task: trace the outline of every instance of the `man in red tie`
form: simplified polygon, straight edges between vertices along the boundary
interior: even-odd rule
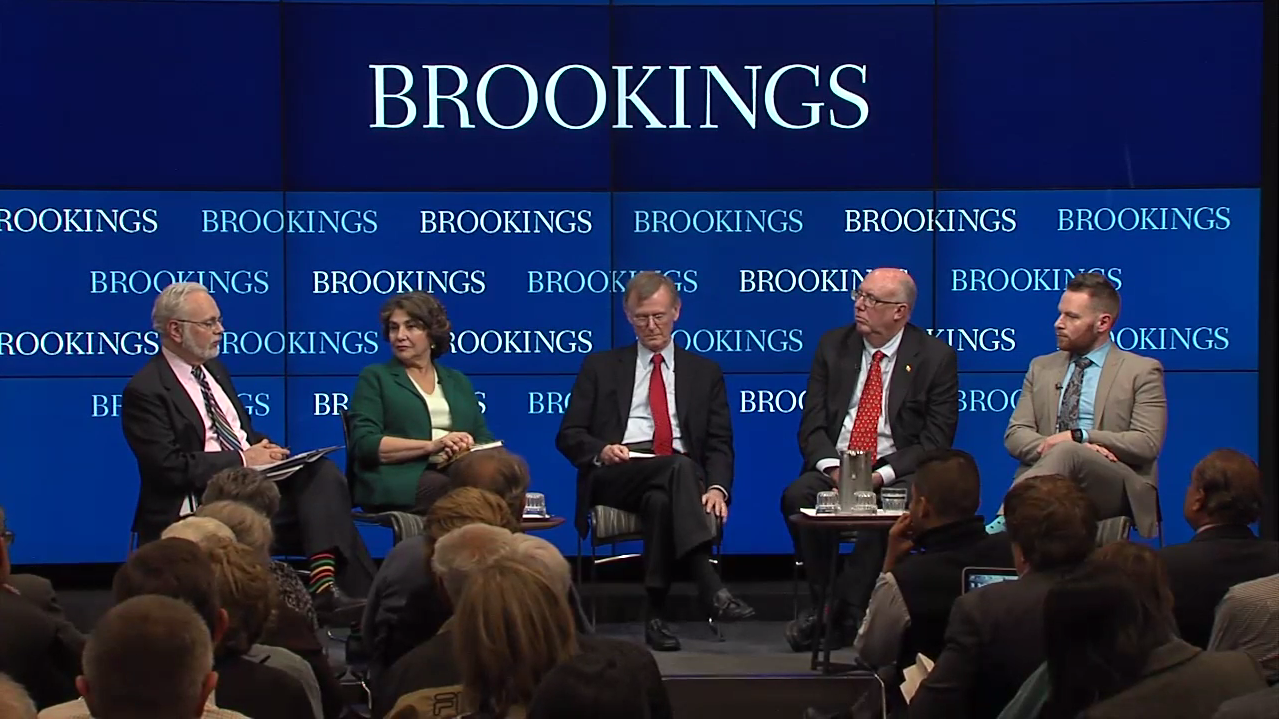
[[[680,312],[679,292],[670,278],[655,272],[640,272],[629,281],[623,299],[626,315],[636,334],[638,343],[587,355],[578,375],[556,439],[556,447],[578,469],[576,526],[585,537],[589,507],[601,505],[639,514],[643,523],[645,582],[649,602],[644,637],[653,650],[676,651],[681,646],[666,624],[663,609],[674,563],[683,561],[697,584],[701,598],[712,615],[727,622],[752,618],[755,611],[727,591],[712,568],[710,550],[719,522],[727,518],[733,475],[734,450],[725,382],[718,363],[674,346],[671,335]]]
[[[818,343],[807,385],[799,432],[804,473],[782,493],[781,508],[785,518],[815,506],[817,493],[837,487],[840,448],[870,452],[875,486],[908,486],[919,460],[928,451],[952,446],[958,419],[957,355],[951,347],[908,321],[917,298],[916,284],[905,270],[882,268],[870,272],[853,295],[856,322],[827,332]],[[832,617],[834,648],[852,643],[886,551],[886,532],[860,532],[848,570],[839,579]],[[817,533],[801,532],[788,522],[797,555],[803,559],[815,607],[819,589],[826,585],[836,558],[831,556],[830,538]],[[811,648],[814,619],[811,613],[787,625],[786,638],[796,652]]]

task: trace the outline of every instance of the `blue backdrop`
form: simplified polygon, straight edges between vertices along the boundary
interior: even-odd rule
[[[148,316],[155,293],[173,280],[198,280],[211,288],[228,322],[223,355],[257,427],[296,450],[341,443],[339,419],[360,368],[388,357],[375,317],[386,296],[415,288],[436,293],[454,322],[454,352],[443,360],[471,376],[491,428],[528,461],[553,513],[571,514],[573,472],[552,441],[583,355],[634,341],[620,310],[620,290],[638,270],[668,273],[685,298],[676,342],[718,360],[726,372],[738,454],[736,491],[724,547],[739,554],[791,551],[777,504],[800,464],[796,435],[807,371],[820,333],[851,320],[849,293],[877,265],[908,268],[921,288],[913,320],[959,351],[962,411],[956,444],[977,456],[983,472],[983,511],[994,512],[1014,470],[1001,439],[1030,358],[1052,350],[1056,301],[1067,280],[1082,269],[1103,272],[1119,286],[1125,304],[1114,338],[1119,347],[1157,358],[1166,366],[1170,416],[1159,476],[1169,541],[1188,538],[1179,508],[1193,462],[1220,445],[1256,454],[1261,2],[717,2],[560,0],[552,3],[0,0],[0,73],[8,93],[0,118],[8,140],[0,169],[0,427],[9,450],[0,490],[20,563],[119,561],[124,557],[138,477],[119,425],[122,386],[158,347]],[[548,535],[567,553],[576,550],[571,529]],[[1204,282],[1206,268],[1227,268],[1228,282]],[[386,551],[386,532],[367,534],[376,555]]]

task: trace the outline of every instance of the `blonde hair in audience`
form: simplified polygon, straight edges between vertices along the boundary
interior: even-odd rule
[[[482,524],[505,528],[512,532],[519,532],[519,524],[502,498],[491,492],[471,487],[462,487],[451,491],[436,501],[432,506],[425,519],[426,548],[425,553],[426,570],[430,571],[436,543],[443,537],[454,530],[472,524]]]
[[[0,718],[7,719],[37,719],[37,714],[35,704],[23,686],[4,673],[0,671]]]
[[[217,590],[223,608],[228,614],[228,627],[219,648],[229,656],[239,656],[248,651],[265,632],[274,616],[278,596],[275,583],[266,565],[262,563],[256,550],[243,544],[224,540],[218,540],[206,550],[213,568]]]
[[[443,586],[448,597],[455,604],[459,601],[468,579],[478,570],[489,565],[508,551],[514,535],[505,528],[478,523],[474,523],[457,529],[444,536],[436,545],[436,551],[432,556],[432,573]]]
[[[273,541],[273,531],[269,519],[252,507],[239,501],[221,500],[201,506],[196,512],[196,516],[216,519],[231,529],[234,534],[235,541],[252,549],[257,553],[259,561],[268,562]]]
[[[161,533],[161,539],[176,538],[185,539],[207,549],[211,539],[220,538],[235,541],[235,533],[228,527],[220,521],[209,517],[189,516],[170,525]]]
[[[468,712],[488,708],[500,719],[515,706],[527,706],[543,676],[562,661],[578,652],[574,620],[565,592],[551,583],[537,570],[509,557],[503,557],[469,577],[455,613],[454,657],[461,674],[463,687],[462,708]]]
[[[567,560],[553,544],[536,536],[525,534],[516,534],[511,537],[509,550],[506,555],[512,559],[528,566],[543,576],[549,583],[567,593],[571,585],[571,570]]]

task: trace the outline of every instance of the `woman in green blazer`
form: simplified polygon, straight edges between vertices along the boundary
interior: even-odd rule
[[[409,292],[390,298],[379,312],[384,336],[395,354],[389,362],[367,366],[361,373],[349,402],[350,447],[356,476],[355,501],[367,511],[410,508],[423,514],[447,490],[448,468],[439,465],[475,445],[494,441],[468,377],[437,362],[449,349],[451,327],[442,303],[425,292]]]

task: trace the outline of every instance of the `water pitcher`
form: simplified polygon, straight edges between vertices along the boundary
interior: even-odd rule
[[[872,477],[872,466],[870,453],[860,450],[840,449],[840,459],[838,489],[841,514],[855,511],[855,501],[854,496],[856,492],[874,492]]]

